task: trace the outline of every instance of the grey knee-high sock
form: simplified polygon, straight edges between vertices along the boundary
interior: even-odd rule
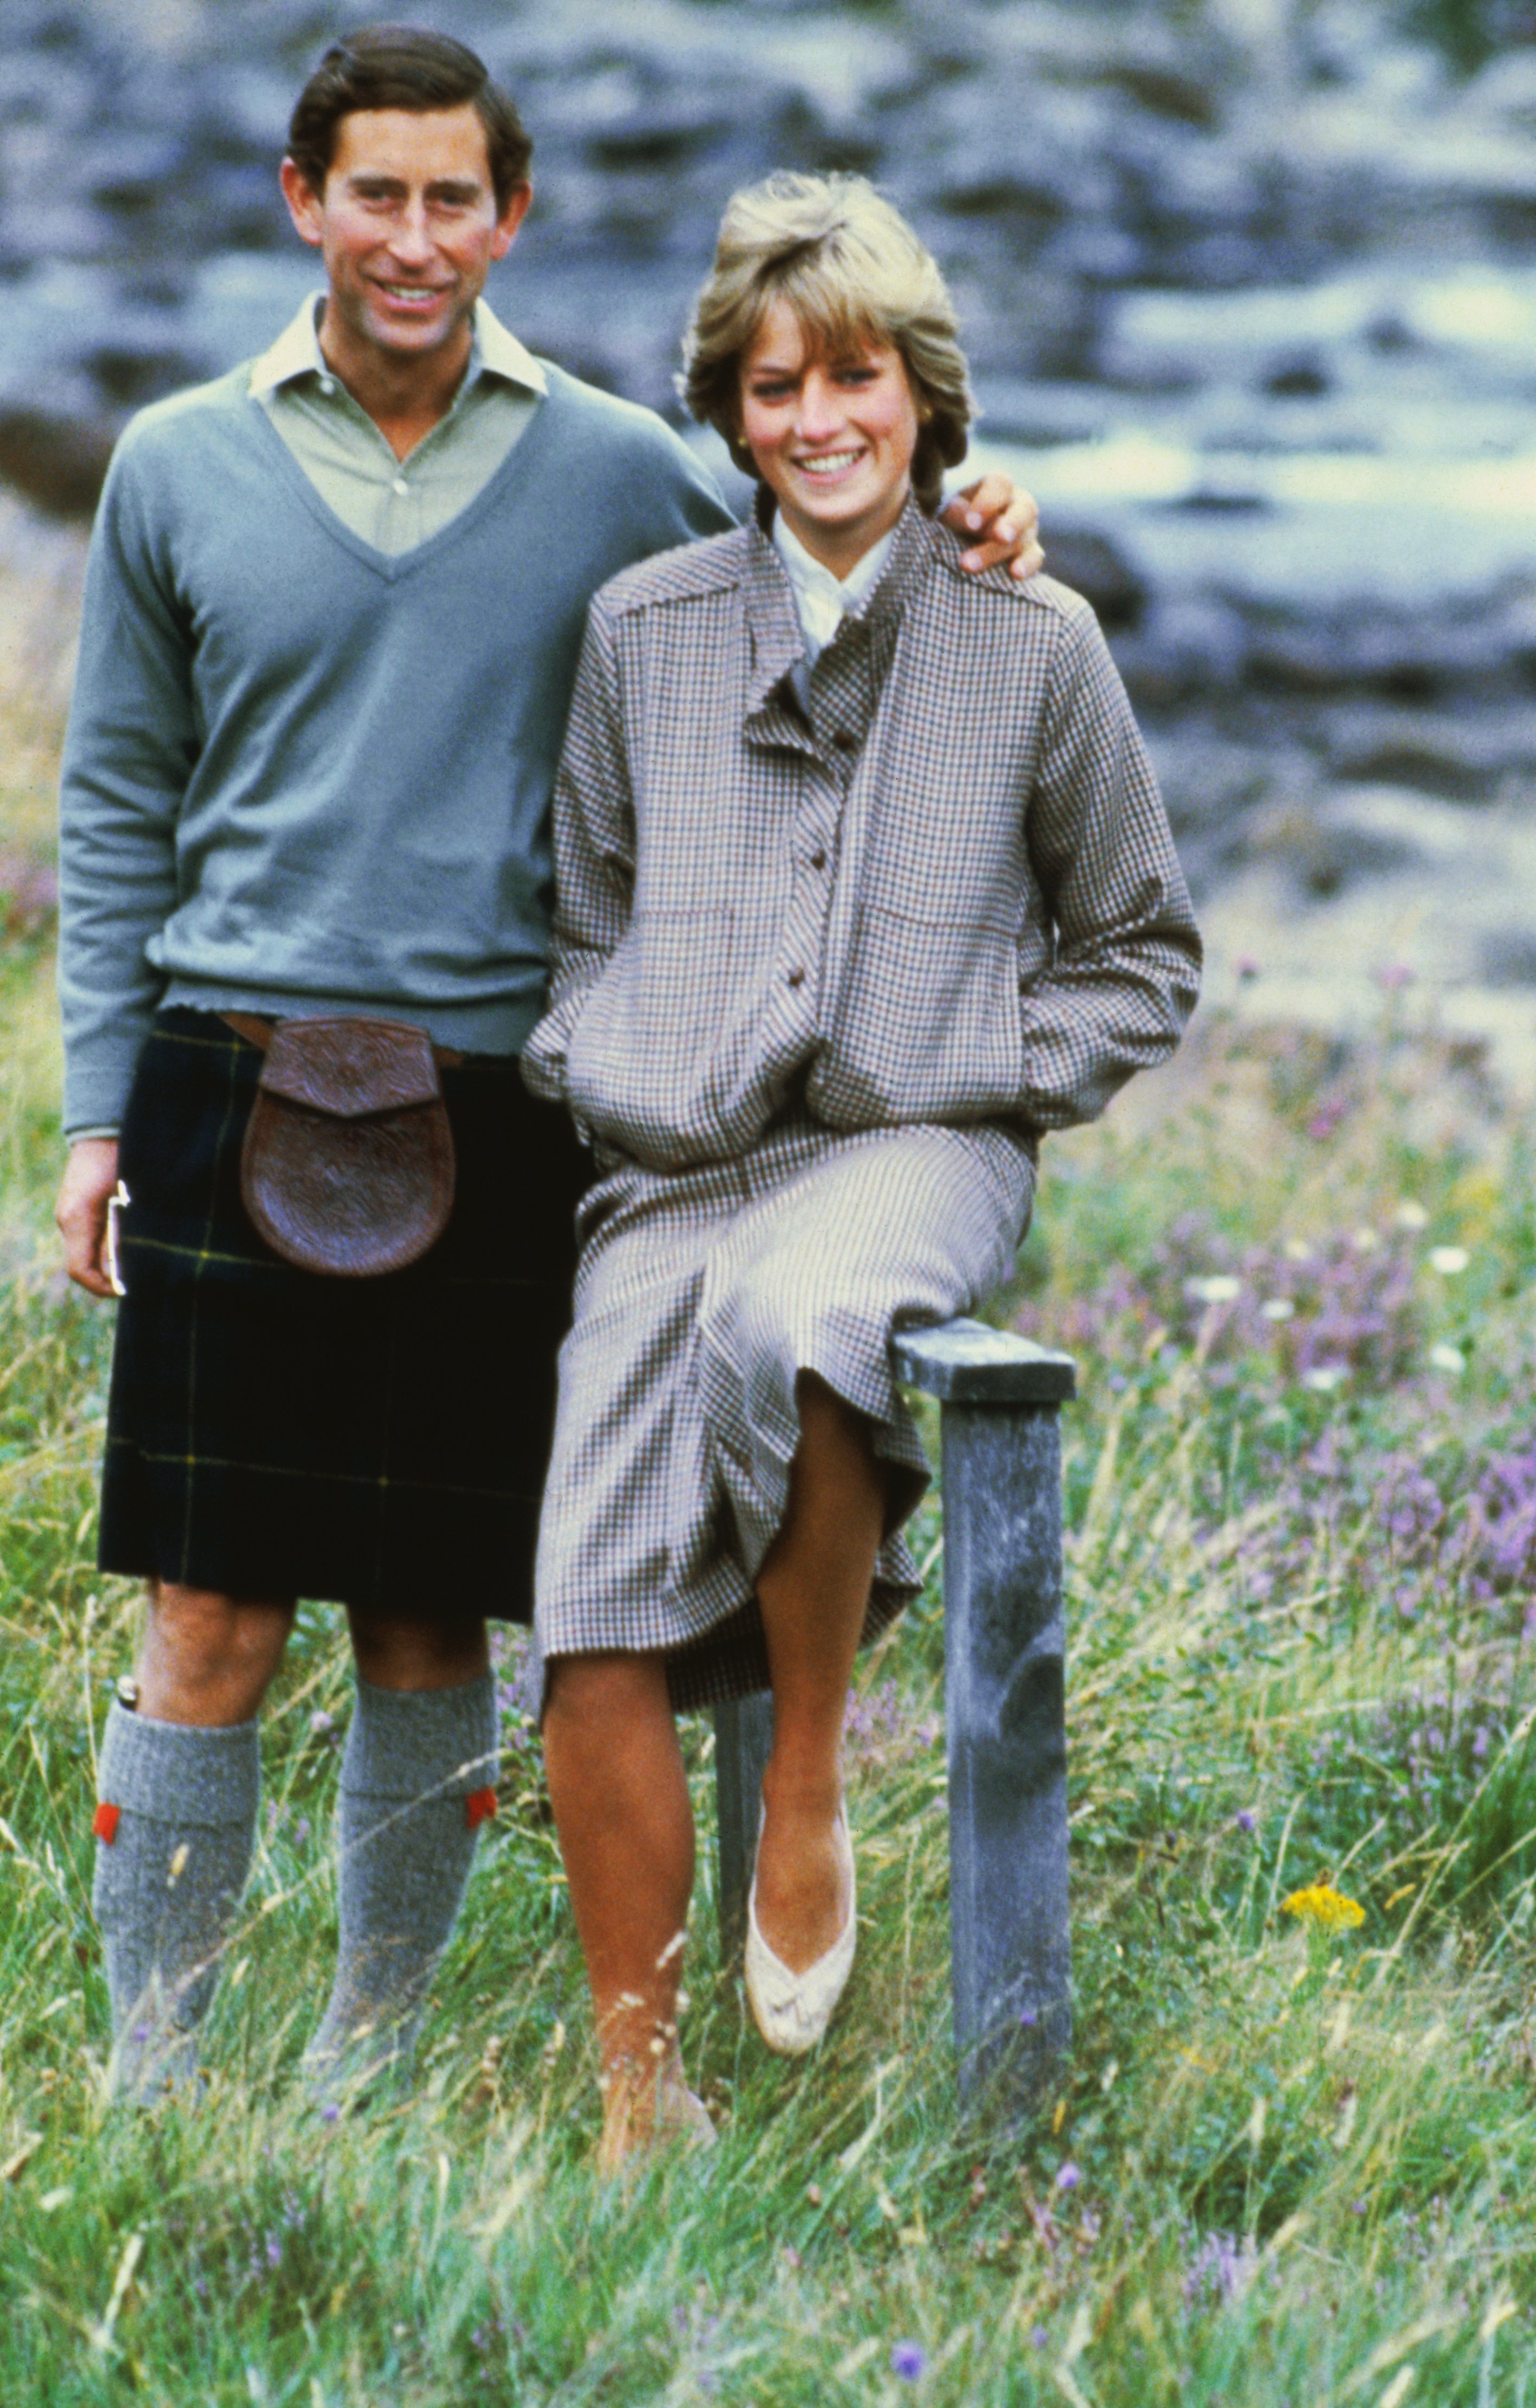
[[[331,1999],[304,2061],[311,2090],[323,2107],[386,2079],[401,2084],[409,2068],[433,1971],[456,1920],[468,1875],[478,1823],[493,1806],[498,1740],[493,1681],[488,1675],[447,1690],[391,1692],[358,1679],[356,1708],[343,1753],[338,1815],[338,1962]]]
[[[116,2094],[141,2100],[192,2080],[197,2062],[195,2029],[212,1996],[222,1956],[250,1869],[259,1799],[257,1724],[207,1729],[157,1721],[113,1702],[99,1761],[96,1863],[92,1899],[104,1938],[113,2030],[112,2086]]]

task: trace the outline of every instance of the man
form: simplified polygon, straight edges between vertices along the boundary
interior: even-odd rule
[[[662,423],[532,358],[480,299],[529,207],[529,142],[475,55],[438,35],[383,27],[333,47],[299,96],[280,180],[298,234],[323,255],[327,289],[256,362],[140,414],[118,447],[93,539],[63,783],[61,971],[70,1154],[57,1210],[71,1275],[95,1295],[122,1292],[103,1486],[100,1563],[151,1584],[142,1656],[111,1711],[101,1759],[96,1906],[106,1941],[118,2087],[133,2098],[184,2080],[251,1855],[257,1799],[256,1718],[302,1595],[345,1602],[359,1680],[340,1774],[340,1961],[308,2066],[322,2097],[403,2069],[493,1792],[498,1744],[484,1618],[528,1618],[528,1577],[583,1162],[561,1118],[522,1090],[516,1057],[540,1007],[550,901],[549,796],[588,598],[632,560],[730,523],[713,483]],[[337,1016],[424,1031],[436,1057],[458,1168],[452,1214],[439,1241],[409,1268],[354,1280],[292,1267],[260,1240],[241,1199],[241,1145],[275,1028]],[[988,480],[960,516],[997,534],[972,558],[1038,566],[1029,500]]]

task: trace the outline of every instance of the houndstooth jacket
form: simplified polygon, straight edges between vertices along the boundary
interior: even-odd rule
[[[1121,682],[1088,604],[1054,581],[962,571],[957,540],[909,501],[883,577],[815,662],[803,711],[787,674],[804,652],[788,580],[768,537],[756,525],[665,553],[614,578],[593,601],[555,795],[556,911],[551,1002],[523,1057],[534,1091],[565,1100],[600,1151],[664,1172],[743,1153],[791,1096],[834,1132],[912,1123],[1001,1122],[1032,1132],[1093,1118],[1130,1074],[1172,1052],[1198,993],[1200,945],[1160,796]]]

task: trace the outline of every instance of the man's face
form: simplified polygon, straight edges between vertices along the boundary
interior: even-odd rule
[[[515,191],[505,209],[498,209],[492,182],[484,128],[472,105],[420,113],[395,108],[350,112],[338,123],[334,159],[322,194],[316,194],[292,159],[282,163],[281,184],[298,233],[322,252],[330,286],[322,334],[337,367],[383,352],[396,365],[467,346],[469,319],[491,265],[509,250],[532,194],[526,185]]]

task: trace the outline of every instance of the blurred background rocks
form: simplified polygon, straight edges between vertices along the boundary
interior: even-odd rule
[[[858,167],[881,180],[940,254],[962,308],[983,416],[977,457],[1002,460],[1041,495],[1052,566],[1099,608],[1154,747],[1216,954],[1218,993],[1340,1024],[1413,980],[1517,1069],[1536,1062],[1536,0],[895,0],[812,9],[791,0],[415,1],[414,15],[473,42],[517,94],[535,139],[536,209],[491,295],[524,338],[586,377],[675,416],[676,340],[727,193],[775,165]],[[317,279],[282,210],[273,176],[294,93],[328,36],[374,11],[280,0],[6,0],[0,66],[0,478],[48,513],[88,516],[114,435],[134,407],[262,348]],[[14,551],[30,521],[11,510],[0,537]]]

